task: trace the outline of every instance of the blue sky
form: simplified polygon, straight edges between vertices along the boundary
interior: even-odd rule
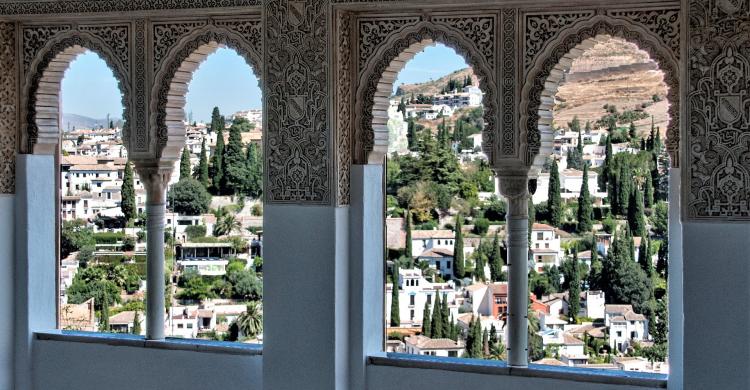
[[[248,64],[231,49],[220,49],[215,53],[208,57],[196,72],[190,86],[185,112],[193,114],[193,119],[199,121],[209,121],[214,106],[218,106],[224,115],[251,108],[262,108],[261,93],[257,79]],[[103,118],[109,113],[113,119],[122,116],[121,98],[116,80],[104,61],[94,53],[87,52],[76,59],[67,71],[62,83],[63,112],[82,115],[98,119]],[[405,83],[425,82],[442,76],[456,70],[467,67],[466,62],[451,49],[443,45],[439,45],[425,49],[411,60],[400,73],[395,86]]]

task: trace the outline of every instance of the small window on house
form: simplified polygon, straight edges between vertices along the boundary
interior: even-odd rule
[[[415,295],[410,295],[410,306],[414,306],[415,304]]]
[[[537,240],[542,240],[543,238],[543,234],[542,232],[538,232],[537,235]]]

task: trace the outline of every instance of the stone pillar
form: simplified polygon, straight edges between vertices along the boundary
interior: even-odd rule
[[[146,340],[163,340],[165,336],[164,316],[165,312],[164,237],[166,201],[166,190],[172,174],[172,168],[150,167],[135,167],[146,190],[147,234],[147,290],[146,313]]]
[[[507,200],[508,205],[507,210],[506,240],[507,244],[509,278],[509,300],[507,326],[508,332],[508,363],[514,367],[526,367],[528,363],[528,284],[528,196],[528,179],[526,175],[520,176],[501,176],[499,180],[501,193]]]

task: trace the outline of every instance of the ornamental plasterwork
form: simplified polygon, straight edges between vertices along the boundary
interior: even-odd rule
[[[331,190],[331,132],[329,128],[329,47],[328,43],[329,25],[329,1],[268,0],[265,4],[264,32],[265,36],[264,97],[266,118],[265,165],[267,177],[265,191],[266,203],[297,203],[328,205],[333,203],[335,194]]]
[[[336,33],[337,41],[336,61],[338,69],[335,73],[337,114],[336,122],[337,188],[337,205],[350,205],[350,180],[352,157],[352,150],[351,127],[353,123],[353,99],[352,82],[353,76],[352,37],[351,30],[352,16],[347,13],[340,13],[337,17]]]
[[[0,41],[2,45],[0,49],[0,194],[11,194],[15,192],[15,166],[17,119],[17,98],[16,73],[17,75],[15,36],[16,36],[15,23],[0,23]]]
[[[147,0],[61,0],[51,1],[47,0],[37,1],[17,0],[13,1],[3,1],[0,5],[0,15],[22,15],[45,14],[86,13],[140,11],[157,10],[188,9],[196,9],[230,7],[248,7],[261,5],[261,0]]]
[[[134,92],[133,103],[135,108],[131,117],[133,124],[126,127],[133,129],[131,135],[123,131],[123,141],[128,150],[131,155],[138,153],[148,154],[149,150],[149,143],[147,95],[147,86],[148,82],[146,74],[147,63],[146,46],[146,40],[147,30],[146,21],[142,19],[135,20],[134,47],[134,70],[133,78]]]
[[[130,36],[128,23],[123,25],[47,26],[27,26],[22,29],[22,48],[24,54],[25,80],[24,92],[25,104],[25,127],[22,139],[22,152],[31,153],[39,137],[43,135],[46,143],[56,143],[55,139],[59,138],[58,134],[40,134],[36,121],[37,91],[51,63],[69,63],[73,59],[57,57],[77,46],[96,52],[107,64],[113,72],[123,96],[123,117],[127,128],[130,110],[130,79],[128,70],[130,54]],[[61,74],[52,78],[58,83],[62,80]],[[124,134],[129,131],[124,129]]]
[[[368,19],[362,19],[358,20],[358,32],[359,40],[358,44],[359,62],[359,67],[360,71],[364,70],[365,66],[368,61],[383,42],[392,34],[407,26],[412,26],[419,22],[421,18],[416,15],[411,17],[401,17]]]
[[[452,48],[470,64],[478,76],[483,93],[485,129],[483,135],[483,147],[491,162],[498,153],[495,142],[497,115],[497,101],[496,66],[495,62],[497,14],[491,12],[484,15],[449,16],[441,15],[421,15],[419,23],[405,26],[398,30],[373,28],[358,29],[358,52],[366,51],[370,53],[364,67],[358,70],[359,77],[357,89],[357,105],[353,157],[355,163],[364,163],[373,159],[370,153],[376,151],[378,155],[384,154],[383,143],[387,135],[376,135],[373,126],[375,96],[379,92],[386,93],[393,81],[383,81],[383,72],[396,73],[401,69],[392,68],[395,60],[402,61],[404,53],[432,42],[439,42]],[[369,19],[366,23],[388,23],[381,18]],[[365,34],[383,34],[377,37],[363,36]],[[376,149],[376,137],[380,140]],[[373,42],[378,42],[377,47],[373,47]],[[352,130],[339,128],[338,131]]]
[[[524,69],[528,70],[532,65],[535,59],[550,41],[557,36],[560,31],[573,24],[581,20],[588,19],[594,15],[594,11],[585,11],[583,12],[569,12],[553,14],[527,14],[525,17],[525,23],[524,40],[525,44],[524,51]]]
[[[152,26],[152,33],[153,51],[152,58],[154,73],[158,70],[163,60],[171,48],[183,37],[196,29],[206,25],[209,21],[201,20],[203,21],[179,22],[174,22],[154,23]]]
[[[671,119],[667,132],[667,148],[671,155],[673,165],[678,166],[679,134],[679,65],[673,46],[675,30],[679,34],[679,18],[673,18],[670,13],[665,13],[666,17],[654,17],[654,11],[644,11],[648,16],[638,17],[634,10],[628,13],[628,18],[607,16],[601,11],[595,17],[593,12],[584,13],[581,20],[568,22],[566,28],[558,30],[551,35],[549,26],[559,24],[561,20],[553,15],[527,15],[525,26],[526,48],[532,48],[533,54],[525,53],[525,61],[529,63],[526,71],[522,107],[521,128],[526,144],[525,160],[528,165],[532,165],[538,155],[543,143],[551,143],[552,133],[545,134],[543,138],[539,128],[539,109],[543,92],[553,96],[555,92],[547,84],[547,80],[553,68],[559,66],[560,60],[587,39],[594,38],[598,35],[608,35],[620,37],[634,43],[658,63],[665,76],[664,80],[669,89],[667,98],[670,103],[669,114]],[[670,21],[671,27],[663,27],[664,20]],[[641,24],[641,20],[655,24],[650,26]],[[654,31],[662,31],[664,36],[655,35]],[[553,19],[554,23],[544,21],[544,19]],[[541,27],[543,32],[537,31]]]
[[[517,140],[516,133],[517,129],[516,127],[518,111],[517,108],[517,82],[514,81],[518,79],[517,68],[517,52],[516,48],[517,38],[516,39],[517,13],[517,9],[507,9],[502,11],[501,30],[501,37],[502,41],[501,52],[501,89],[502,93],[501,112],[501,130],[499,133],[501,139],[497,141],[501,146],[498,150],[500,158],[516,157],[516,144]]]
[[[691,220],[750,221],[750,99],[748,92],[750,84],[750,5],[746,2],[725,0],[703,1],[690,0],[689,12],[688,67],[687,72],[688,82],[686,118],[689,128],[686,132],[684,164],[689,168],[684,171],[683,196],[685,218]]]
[[[169,160],[179,159],[179,151],[184,143],[184,133],[170,135],[168,131],[167,108],[171,90],[176,83],[185,84],[182,90],[187,90],[187,80],[175,80],[175,76],[178,71],[190,73],[194,72],[202,60],[194,58],[188,62],[184,61],[190,57],[196,55],[201,47],[208,45],[225,45],[233,49],[246,60],[259,76],[262,62],[261,55],[261,23],[258,18],[247,19],[197,22],[168,24],[164,22],[154,26],[154,53],[160,53],[159,65],[154,64],[157,69],[154,96],[155,107],[156,135],[158,140],[157,157]],[[173,144],[180,147],[164,151],[169,142],[171,137]],[[174,33],[168,33],[170,26],[174,26]],[[207,57],[207,53],[200,53],[203,60]],[[178,128],[181,122],[175,124]]]

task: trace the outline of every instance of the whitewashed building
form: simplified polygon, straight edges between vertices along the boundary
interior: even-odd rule
[[[434,301],[439,294],[442,300],[444,294],[447,298],[449,310],[454,319],[458,317],[458,310],[457,293],[452,283],[433,283],[424,278],[420,269],[416,268],[414,269],[399,269],[399,307],[400,325],[403,327],[421,327],[424,312],[425,302],[429,305],[431,310],[434,305]],[[391,308],[392,290],[393,286],[390,283],[386,285],[386,308]],[[386,317],[389,317],[390,309],[386,310]],[[389,318],[385,318],[387,325],[389,322]]]

